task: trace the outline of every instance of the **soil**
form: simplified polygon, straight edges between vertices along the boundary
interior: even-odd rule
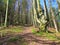
[[[14,36],[22,37],[22,41],[21,42],[19,41],[14,42],[10,42],[7,44],[6,41],[4,41],[5,39],[8,40],[11,36],[10,37],[2,39],[2,37],[0,41],[4,42],[5,43],[1,44],[1,45],[60,45],[60,43],[55,41],[44,39],[43,37],[37,36],[32,33],[32,28],[34,27],[24,27],[23,32],[16,35]],[[39,29],[34,28],[37,30]],[[24,43],[25,44],[23,44],[23,43]]]

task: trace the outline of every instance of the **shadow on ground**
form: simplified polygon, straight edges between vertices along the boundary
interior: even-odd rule
[[[58,42],[53,41],[49,40],[46,40],[41,37],[37,36],[33,35],[35,34],[30,33],[26,33],[26,34],[17,35],[16,38],[18,37],[18,39],[13,41],[7,41],[9,42],[5,45],[60,45],[60,43]]]
[[[2,42],[0,45],[60,45],[60,42],[53,41],[44,39],[44,37],[37,36],[30,32],[29,30],[31,30],[31,27],[30,29],[25,27],[24,30],[26,30],[22,33],[11,37],[6,38],[5,37],[6,41]],[[1,41],[1,40],[0,39],[0,41]]]

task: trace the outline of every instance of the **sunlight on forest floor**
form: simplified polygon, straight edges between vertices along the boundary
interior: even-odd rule
[[[22,30],[22,27],[8,27],[10,28],[1,29],[0,32],[0,37],[3,37],[7,35],[16,34],[22,32],[23,28]]]
[[[56,31],[53,31],[49,32],[51,31],[46,32],[42,31],[38,32],[35,31],[35,29],[32,29],[32,33],[36,35],[46,39],[49,40],[59,40],[60,42],[60,32],[58,33],[54,32]]]
[[[5,38],[6,39],[6,42],[4,42],[4,43],[0,41],[0,45],[3,43],[4,45],[32,45],[32,44],[34,45],[37,44],[37,42],[35,42],[37,40],[37,41],[40,41],[37,38],[41,39],[42,38],[42,39],[45,39],[45,42],[47,39],[48,41],[51,40],[51,43],[52,41],[56,41],[57,43],[60,42],[60,33],[55,33],[54,31],[53,33],[43,32],[42,31],[37,33],[36,29],[34,28],[33,27],[31,28],[31,27],[21,27],[22,26],[10,27],[0,30],[0,37],[2,41],[4,41],[3,37],[5,37],[8,36],[9,38]],[[32,31],[28,33],[22,33],[24,31],[27,32],[26,30]],[[29,40],[29,37],[32,42],[26,41]],[[22,35],[19,34],[22,33]],[[22,37],[22,36],[24,36]],[[36,37],[36,36],[38,36]],[[25,38],[27,38],[25,39]],[[33,41],[33,40],[35,40]],[[29,43],[31,43],[29,44]],[[16,34],[16,35],[15,34]],[[14,35],[15,35],[15,36]],[[39,37],[38,37],[39,36]],[[35,38],[36,38],[36,39]],[[43,42],[44,43],[44,42]],[[49,43],[50,43],[50,42]],[[38,44],[39,44],[39,43]]]

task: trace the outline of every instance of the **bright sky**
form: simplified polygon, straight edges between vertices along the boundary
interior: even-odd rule
[[[52,2],[52,6],[56,8],[58,7],[56,0],[53,1],[51,0]],[[40,4],[41,4],[43,8],[44,6],[44,0],[40,0]],[[28,7],[30,7],[31,3],[32,0],[27,0],[29,5]],[[49,5],[48,0],[46,0],[46,2],[49,9]],[[16,5],[17,8],[18,6],[18,4],[17,6],[18,2],[17,0]],[[20,1],[21,3],[21,0]]]
[[[58,7],[56,0],[53,1],[51,0],[52,2],[52,6],[56,8]],[[44,0],[40,0],[41,5],[44,7]],[[49,8],[49,5],[48,0],[46,0],[47,5]]]

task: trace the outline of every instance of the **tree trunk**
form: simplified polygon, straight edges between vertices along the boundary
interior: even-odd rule
[[[46,30],[48,29],[49,19],[48,10],[47,9],[46,0],[44,0],[44,14],[47,21],[46,24],[45,29],[46,27],[45,31]]]
[[[7,25],[7,20],[8,12],[8,8],[9,0],[7,0],[7,4],[6,11],[5,20],[4,27],[8,26]]]
[[[36,6],[35,0],[33,0],[33,9],[34,15],[33,19],[34,17],[33,24],[35,27],[36,25],[36,20],[37,16],[36,18],[37,14],[36,9],[35,4]]]
[[[58,9],[59,13],[60,11],[60,0],[57,0],[58,6],[59,11]]]
[[[54,26],[56,30],[56,32],[58,32],[58,28],[57,25],[54,14],[53,10],[51,8],[52,17],[52,21],[53,19]]]
[[[53,19],[54,26],[56,30],[56,32],[58,32],[58,28],[56,22],[53,10],[51,6],[51,1],[49,0],[50,5],[50,9],[52,14],[51,17],[52,15],[52,21]]]

